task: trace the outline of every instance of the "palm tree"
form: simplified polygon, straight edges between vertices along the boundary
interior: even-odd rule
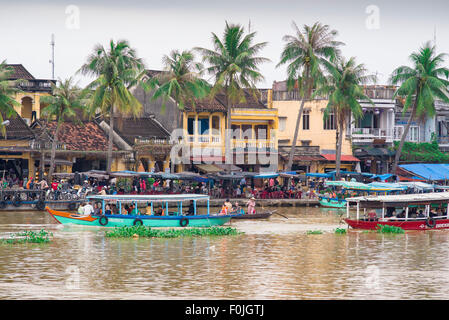
[[[330,113],[333,112],[336,125],[336,180],[340,179],[341,156],[344,131],[345,125],[351,120],[351,115],[356,119],[363,117],[363,113],[360,101],[368,102],[373,104],[370,98],[365,95],[362,85],[367,83],[376,79],[375,75],[367,75],[367,70],[363,64],[357,64],[353,56],[347,61],[343,58],[339,58],[332,63],[327,61],[323,64],[328,74],[325,81],[321,86],[313,95],[328,95],[328,102],[324,114],[324,119],[327,119]]]
[[[194,62],[194,54],[190,51],[184,51],[172,50],[169,56],[166,55],[163,57],[164,71],[154,76],[148,81],[149,89],[155,89],[152,98],[154,100],[162,98],[162,111],[165,110],[166,101],[170,98],[175,100],[179,109],[184,110],[187,104],[191,105],[195,107],[195,100],[204,98],[208,95],[210,87],[208,83],[200,77],[203,66],[199,63]]]
[[[446,54],[437,54],[435,46],[431,46],[430,42],[426,42],[417,52],[413,52],[409,57],[414,67],[402,66],[395,69],[390,77],[390,82],[395,85],[401,85],[395,93],[394,97],[400,96],[405,98],[403,113],[410,109],[410,115],[406,126],[404,130],[398,147],[396,153],[392,169],[392,173],[394,174],[398,165],[404,143],[412,122],[415,118],[432,117],[435,113],[435,99],[439,99],[449,104],[448,91],[449,81],[447,81],[449,74],[449,69],[442,66]]]
[[[143,63],[141,59],[137,58],[135,50],[130,47],[128,41],[124,40],[120,40],[116,42],[110,40],[108,49],[99,44],[95,46],[94,50],[80,70],[82,74],[98,77],[87,86],[87,90],[92,90],[89,104],[90,114],[94,114],[100,111],[105,115],[109,117],[109,131],[107,157],[107,172],[110,173],[112,164],[112,151],[114,128],[114,118],[118,112],[124,114],[131,114],[136,117],[140,112],[143,105],[135,98],[130,89],[135,86],[142,83],[142,77],[145,72]]]
[[[282,38],[286,43],[282,52],[280,61],[276,67],[287,64],[287,85],[289,92],[297,85],[298,95],[301,99],[301,103],[297,118],[294,135],[287,165],[287,171],[291,171],[301,119],[305,102],[311,98],[312,92],[322,79],[321,67],[326,59],[335,59],[340,53],[338,47],[344,43],[334,40],[338,33],[327,25],[323,25],[317,21],[312,27],[304,24],[302,32],[298,27],[295,22],[291,22],[296,35],[286,35]]]
[[[271,61],[269,59],[258,56],[259,52],[267,45],[267,42],[253,43],[257,32],[252,32],[245,35],[244,28],[238,24],[230,24],[226,23],[225,29],[221,40],[215,33],[212,33],[213,50],[196,47],[195,50],[201,53],[203,57],[203,62],[207,62],[208,65],[205,70],[214,77],[214,82],[210,95],[212,99],[217,93],[224,93],[226,101],[227,113],[227,127],[225,141],[227,172],[231,171],[232,158],[231,145],[231,110],[236,103],[246,103],[245,90],[249,90],[253,96],[257,96],[258,92],[256,87],[256,83],[264,79],[263,75],[259,72],[258,66],[262,63]]]
[[[13,71],[11,68],[6,65],[6,61],[2,61],[0,64],[0,126],[1,132],[6,139],[6,128],[3,122],[7,119],[15,116],[16,112],[14,106],[20,107],[20,103],[14,100],[15,95],[20,91],[16,85],[19,80],[13,81],[9,80],[10,76]]]
[[[63,81],[59,78],[57,85],[52,85],[53,92],[53,96],[45,96],[41,98],[41,102],[47,105],[42,110],[42,116],[46,117],[48,121],[53,119],[56,120],[56,127],[52,142],[50,166],[49,170],[48,181],[50,183],[52,182],[55,165],[55,159],[56,149],[58,142],[60,128],[63,122],[69,119],[76,120],[77,111],[82,111],[84,107],[83,101],[82,100],[81,89],[74,84],[72,78],[69,78]]]

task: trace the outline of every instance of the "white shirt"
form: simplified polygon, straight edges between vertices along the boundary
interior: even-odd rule
[[[89,215],[93,213],[94,211],[93,206],[90,204],[86,204],[88,205],[84,206],[84,215]]]

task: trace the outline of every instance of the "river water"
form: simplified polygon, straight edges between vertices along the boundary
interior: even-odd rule
[[[278,208],[278,212],[289,218],[273,215],[270,219],[255,221],[245,220],[233,221],[232,226],[245,233],[239,236],[167,239],[118,239],[106,238],[101,228],[58,225],[46,212],[2,212],[0,216],[0,237],[6,237],[15,232],[45,229],[53,233],[53,241],[48,244],[0,245],[0,299],[449,299],[449,231],[421,231],[390,235],[350,230],[346,235],[335,234],[334,229],[345,226],[341,223],[341,210],[303,207],[299,208]],[[323,234],[306,234],[312,230],[322,230]]]

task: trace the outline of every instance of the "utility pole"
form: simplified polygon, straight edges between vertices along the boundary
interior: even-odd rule
[[[54,55],[55,39],[54,34],[52,34],[51,37],[51,42],[50,44],[52,48],[52,59],[48,62],[52,64],[52,80],[56,79],[55,78],[54,69]]]

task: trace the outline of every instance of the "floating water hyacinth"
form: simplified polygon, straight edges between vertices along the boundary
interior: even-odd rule
[[[337,228],[335,231],[336,234],[346,234],[347,232],[348,231],[344,228]]]
[[[384,225],[378,224],[377,227],[377,232],[380,233],[391,233],[400,234],[405,233],[404,229],[403,229],[399,227],[388,225]]]
[[[324,233],[320,230],[310,230],[305,233],[309,235],[316,234],[322,234]]]
[[[115,227],[110,231],[106,231],[105,235],[106,237],[127,238],[134,238],[143,237],[150,238],[154,237],[159,238],[168,238],[185,237],[214,236],[237,235],[244,233],[234,228],[228,227],[221,227],[199,228],[177,229],[152,229],[151,227],[143,226],[125,226],[123,227]]]
[[[54,235],[50,232],[43,229],[38,232],[32,231],[31,230],[17,233],[13,234],[11,234],[10,238],[6,239],[1,239],[0,241],[3,243],[10,244],[33,243],[47,243],[51,241],[49,237]]]

